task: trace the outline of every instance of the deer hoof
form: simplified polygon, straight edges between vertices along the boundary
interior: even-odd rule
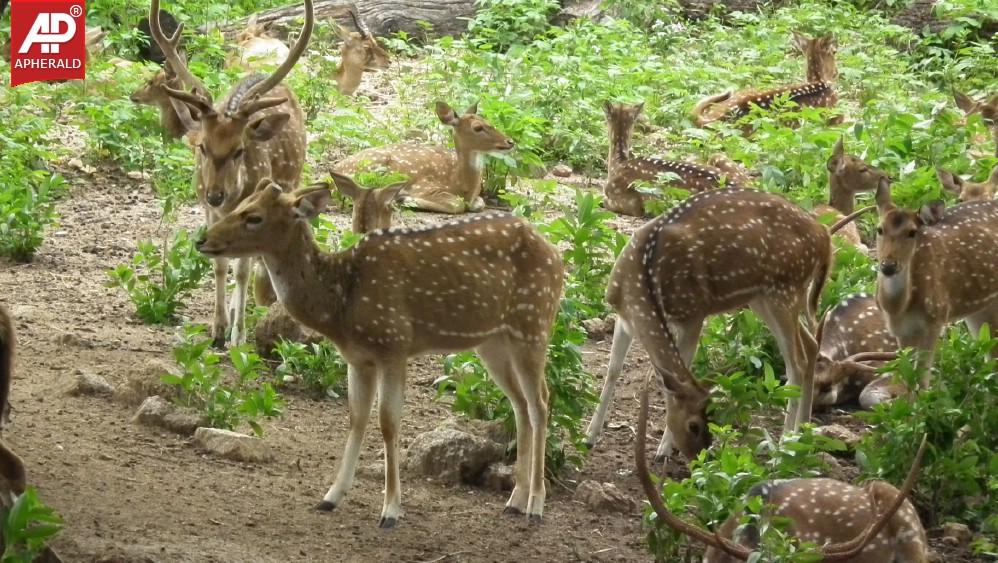
[[[215,349],[222,350],[226,349],[226,339],[224,335],[220,335],[222,336],[217,336],[213,338],[213,342],[212,344]]]
[[[532,514],[528,516],[528,521],[530,525],[535,526],[542,524],[542,515],[538,514]]]
[[[379,527],[383,529],[392,529],[396,527],[397,523],[397,518],[393,517],[382,517],[379,522]]]
[[[323,512],[329,512],[333,511],[336,507],[335,503],[329,501],[323,500],[317,504],[314,508],[318,511]]]

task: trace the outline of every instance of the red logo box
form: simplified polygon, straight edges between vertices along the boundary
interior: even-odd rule
[[[11,86],[32,82],[85,78],[86,48],[85,0],[13,0],[11,7]]]

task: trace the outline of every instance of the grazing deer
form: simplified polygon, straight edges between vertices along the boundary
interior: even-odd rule
[[[915,347],[922,352],[919,366],[922,371],[921,386],[928,386],[930,369],[941,330],[950,323],[965,319],[972,333],[977,334],[984,322],[998,328],[998,253],[993,252],[998,245],[998,201],[992,200],[960,204],[943,210],[941,203],[924,207],[918,212],[897,208],[891,200],[889,181],[882,181],[877,193],[877,205],[880,218],[877,233],[877,254],[879,261],[877,284],[877,303],[886,314],[890,331],[897,339],[900,347]]]
[[[856,194],[864,192],[875,192],[881,180],[889,178],[887,173],[868,164],[859,157],[846,153],[844,149],[844,140],[840,137],[833,149],[832,154],[826,163],[829,187],[829,200],[827,205],[823,204],[816,206],[813,212],[815,216],[820,216],[832,214],[836,219],[854,213]],[[850,223],[841,230],[841,236],[853,246],[868,254],[868,248],[862,243],[859,231],[855,223]]]
[[[717,188],[724,183],[730,186],[741,186],[717,168],[701,164],[644,157],[634,157],[631,153],[631,139],[635,123],[643,107],[643,103],[634,105],[606,101],[603,106],[608,127],[610,148],[607,161],[608,175],[604,190],[604,206],[613,212],[635,216],[645,216],[645,202],[656,196],[636,191],[631,185],[637,181],[656,182],[662,174],[674,174],[679,177],[671,185],[694,192]]]
[[[342,41],[340,53],[341,61],[334,74],[337,90],[343,94],[349,96],[353,95],[360,85],[365,71],[379,70],[389,67],[390,57],[387,51],[381,47],[369,29],[352,9],[350,14],[358,31],[354,32],[347,31],[341,27],[337,27],[338,33]]]
[[[4,306],[0,304],[0,412],[0,432],[8,417],[10,389],[16,340],[10,315]],[[22,460],[0,439],[0,473],[6,479],[10,492],[18,496],[24,492],[26,485],[25,469]]]
[[[748,497],[761,496],[765,507],[762,513],[763,518],[783,517],[789,520],[788,533],[801,540],[814,542],[820,546],[821,561],[847,561],[851,563],[929,563],[927,537],[916,510],[907,497],[915,485],[927,444],[927,434],[923,439],[900,491],[885,481],[871,480],[861,488],[839,480],[823,478],[806,478],[768,481],[758,484],[749,491]],[[741,514],[732,514],[715,533],[687,522],[671,512],[661,498],[660,490],[647,465],[645,449],[650,376],[642,392],[635,444],[636,473],[659,520],[683,534],[708,546],[703,559],[704,563],[732,563],[749,560],[760,547],[760,532],[755,524],[741,525]]]
[[[816,406],[828,407],[856,401],[870,383],[878,379],[877,368],[882,362],[896,358],[897,342],[888,329],[886,318],[877,305],[875,297],[863,293],[848,296],[826,313],[819,325],[816,337],[820,346],[814,374]],[[861,407],[870,408],[866,401],[861,401]]]
[[[998,190],[998,164],[992,168],[988,180],[979,183],[964,180],[959,176],[946,170],[936,168],[937,176],[944,189],[956,195],[961,203],[992,200]]]
[[[192,134],[199,129],[199,125],[186,104],[169,95],[165,89],[184,90],[184,85],[168,63],[145,83],[130,95],[130,99],[133,103],[153,106],[159,110],[160,122],[164,139],[177,139]],[[188,142],[194,145],[194,134],[187,138]]]
[[[748,305],[758,314],[774,334],[786,364],[789,384],[801,386],[801,397],[790,401],[784,431],[795,431],[810,418],[812,399],[812,373],[818,346],[811,333],[818,300],[831,264],[830,232],[800,207],[775,194],[743,189],[721,189],[698,193],[637,230],[615,263],[605,298],[617,313],[609,365],[598,408],[588,428],[588,443],[593,446],[599,437],[628,348],[636,334],[667,389],[667,429],[658,448],[659,459],[670,454],[674,443],[689,460],[711,443],[706,414],[710,391],[689,371],[696,350],[702,325],[706,317]],[[799,316],[806,315],[807,323],[799,323]]]
[[[807,82],[774,88],[762,91],[752,89],[709,96],[699,101],[693,109],[693,118],[697,126],[701,127],[722,119],[735,120],[747,114],[753,104],[763,108],[769,108],[777,97],[785,95],[793,102],[801,106],[834,108],[838,100],[833,84],[838,74],[835,58],[836,44],[834,37],[830,34],[813,39],[794,31],[793,36],[794,45],[805,55],[807,63]]]
[[[242,80],[216,105],[207,89],[191,72],[177,50],[182,31],[181,25],[169,39],[164,35],[159,23],[159,0],[152,0],[149,17],[152,36],[181,82],[193,90],[189,91],[164,87],[167,95],[186,104],[197,119],[195,177],[200,201],[205,208],[207,222],[209,226],[233,211],[249,195],[262,179],[269,178],[288,190],[297,188],[307,152],[303,113],[294,93],[281,83],[305,51],[314,26],[313,1],[305,0],[305,20],[301,34],[285,61],[270,75],[254,74]],[[245,312],[251,260],[236,261],[236,289],[231,306],[231,331],[229,342],[235,345],[245,341]],[[226,328],[230,321],[226,314],[226,282],[229,260],[219,257],[214,264],[216,300],[212,334],[216,346],[224,346]],[[263,305],[273,302],[266,274],[261,268],[258,272],[255,288],[256,302]]]
[[[353,233],[366,233],[380,229],[387,229],[391,226],[393,213],[393,205],[401,190],[406,186],[406,182],[401,182],[384,187],[372,189],[361,187],[351,177],[333,172],[332,177],[338,191],[353,201],[352,227]]]
[[[980,114],[984,122],[991,131],[995,147],[995,156],[998,156],[998,93],[995,93],[985,100],[977,101],[966,95],[954,89],[953,93],[956,104],[967,116],[974,114]]]
[[[321,251],[312,238],[309,221],[325,209],[331,196],[328,188],[306,188],[287,195],[275,184],[265,182],[233,212],[210,226],[197,245],[200,252],[213,257],[262,257],[284,307],[296,320],[330,338],[347,362],[350,430],[337,478],[317,508],[325,512],[336,508],[351,486],[376,387],[378,391],[380,425],[385,445],[385,497],[380,526],[393,528],[401,514],[398,443],[408,358],[435,352],[476,349],[495,381],[511,401],[517,425],[516,483],[505,510],[541,519],[545,496],[544,458],[549,395],[545,379],[546,349],[562,291],[563,267],[559,252],[524,219],[504,214],[487,214],[426,228],[373,231],[348,251],[332,254]]]
[[[442,147],[410,143],[405,143],[364,150],[336,163],[333,170],[341,174],[354,174],[370,167],[385,169],[405,174],[409,178],[408,185],[402,192],[404,204],[408,207],[443,213],[458,214],[467,211],[482,211],[485,201],[480,197],[485,154],[506,154],[514,148],[514,142],[496,129],[477,113],[477,104],[470,107],[460,116],[445,102],[437,101],[436,114],[441,122],[452,127],[454,132],[455,152]]]
[[[253,14],[248,20],[245,28],[236,37],[237,45],[236,50],[226,58],[226,66],[232,68],[240,68],[244,70],[254,70],[279,64],[289,56],[290,50],[284,42],[270,35],[268,29],[268,25],[257,23],[257,15]]]

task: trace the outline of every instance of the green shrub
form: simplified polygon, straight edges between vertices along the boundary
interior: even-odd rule
[[[32,487],[28,487],[23,494],[18,497],[10,508],[4,508],[2,516],[3,524],[3,543],[2,563],[32,563],[62,529],[62,520],[53,509],[44,504],[38,497],[36,492]]]
[[[478,46],[497,50],[505,50],[514,44],[528,44],[549,27],[549,19],[559,8],[558,0],[476,0],[476,13],[469,25],[469,33],[473,35]]]
[[[337,398],[346,392],[347,364],[332,344],[326,341],[307,345],[282,339],[275,349],[282,362],[275,370],[278,376],[290,376],[299,378],[307,388],[315,390],[323,396]]]

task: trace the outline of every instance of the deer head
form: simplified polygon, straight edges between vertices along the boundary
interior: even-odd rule
[[[506,154],[515,147],[513,140],[500,132],[486,120],[477,114],[477,103],[467,108],[464,114],[459,116],[446,102],[438,101],[435,106],[436,113],[440,121],[454,129],[454,141],[458,153],[464,152],[486,154]]]
[[[271,65],[277,65],[288,56],[289,48],[281,40],[271,36],[269,32],[269,24],[258,24],[257,15],[253,14],[249,19],[244,29],[236,36],[237,44],[236,50],[226,58],[226,67],[241,67],[247,69],[253,69]]]
[[[402,189],[407,186],[408,182],[397,183],[381,188],[371,189],[362,187],[348,176],[333,172],[332,177],[339,192],[353,201],[353,233],[365,233],[380,229],[387,229],[392,225],[393,204],[398,197]]]
[[[312,0],[305,0],[305,21],[301,34],[287,58],[270,76],[254,75],[241,82],[216,107],[208,90],[190,71],[177,49],[182,30],[182,26],[169,38],[164,35],[159,23],[159,0],[152,0],[149,19],[151,35],[180,79],[191,91],[165,87],[167,94],[188,106],[197,119],[199,136],[196,163],[196,175],[206,203],[211,207],[234,206],[242,195],[247,176],[253,177],[263,175],[284,176],[272,168],[272,161],[283,153],[285,163],[299,172],[304,159],[303,131],[289,131],[284,143],[269,146],[264,143],[280,136],[291,119],[293,108],[285,106],[293,95],[283,86],[275,97],[262,97],[280,85],[304,52],[311,35],[314,21]],[[296,127],[301,128],[300,117],[296,116]]]
[[[337,27],[338,34],[342,41],[340,52],[341,60],[335,76],[338,90],[345,95],[352,95],[359,86],[364,72],[388,68],[390,61],[389,53],[379,45],[376,39],[360,18],[351,9],[350,14],[358,31],[350,32],[341,27]]]
[[[986,124],[993,127],[998,126],[998,94],[993,94],[990,98],[978,101],[954,89],[953,93],[956,104],[967,116],[976,113],[981,115]]]
[[[944,189],[956,195],[961,203],[965,202],[984,201],[994,199],[995,194],[998,190],[998,164],[992,170],[987,180],[983,182],[977,182],[965,181],[959,176],[944,169],[936,168],[937,176]]]
[[[841,136],[836,143],[826,165],[829,175],[829,205],[844,214],[852,213],[855,205],[855,194],[862,192],[875,192],[882,181],[889,180],[888,174],[882,170],[868,164],[860,158],[846,153],[844,147],[844,140]]]
[[[807,82],[816,82],[821,81],[830,82],[835,80],[838,75],[836,60],[836,51],[837,45],[832,33],[819,37],[811,38],[798,32],[793,31],[793,43],[805,57],[807,62]]]
[[[185,87],[168,62],[164,68],[158,71],[147,81],[130,95],[130,99],[133,103],[153,106],[158,108],[160,112],[160,123],[169,138],[179,138],[187,134],[198,130],[200,126],[195,118],[191,114],[190,108],[182,102],[170,96],[167,92],[168,87],[179,91]]]
[[[630,143],[633,129],[643,108],[643,102],[638,104],[627,104],[616,102],[604,101],[603,107],[610,138],[610,154],[608,158],[608,168],[612,168],[618,163],[630,157],[631,150]]]
[[[906,277],[910,274],[910,265],[917,243],[918,237],[922,229],[938,220],[943,210],[937,206],[927,206],[918,211],[913,211],[896,208],[891,199],[889,181],[882,180],[876,194],[877,207],[880,220],[877,230],[877,256],[879,260],[879,273],[883,278]]]

